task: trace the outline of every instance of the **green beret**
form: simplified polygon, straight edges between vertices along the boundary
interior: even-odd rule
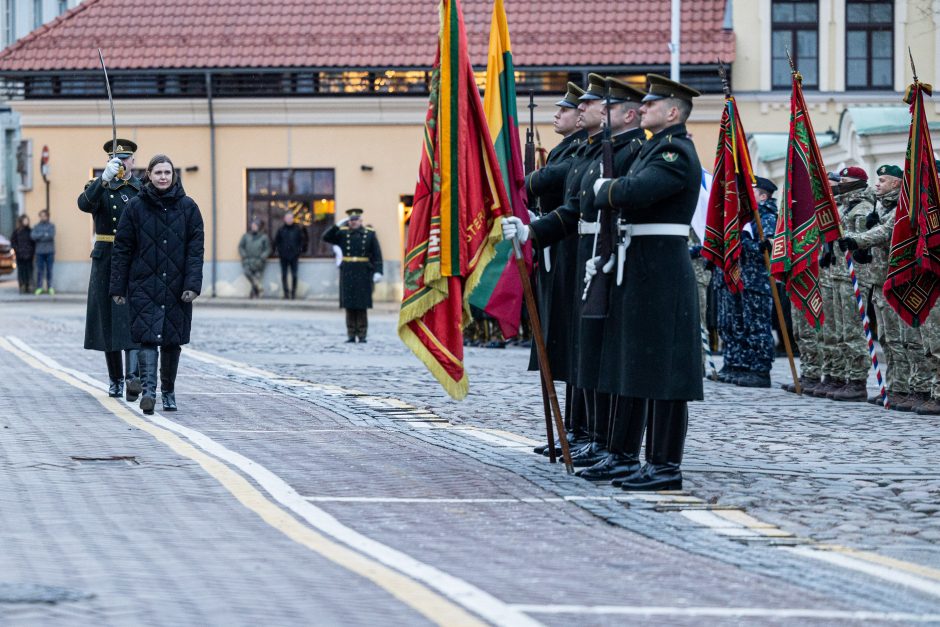
[[[903,172],[901,168],[895,165],[881,165],[877,170],[877,175],[881,176],[883,175],[892,176],[898,178],[903,178]]]

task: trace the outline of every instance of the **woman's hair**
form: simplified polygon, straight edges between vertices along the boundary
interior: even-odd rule
[[[170,158],[164,154],[157,154],[151,158],[146,169],[146,173],[144,177],[144,183],[148,183],[150,180],[150,174],[157,164],[168,163],[171,167],[173,171],[173,175],[171,183],[171,186],[178,182],[178,172]]]
[[[30,221],[28,215],[24,214],[23,214],[19,216],[18,221],[17,221],[19,226],[28,226]]]

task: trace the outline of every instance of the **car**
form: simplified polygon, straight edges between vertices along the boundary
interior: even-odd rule
[[[6,275],[11,273],[15,270],[16,266],[14,253],[10,241],[0,234],[0,276]]]

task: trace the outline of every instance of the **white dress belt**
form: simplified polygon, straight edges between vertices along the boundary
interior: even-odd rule
[[[685,224],[668,223],[631,224],[622,223],[619,226],[619,232],[631,236],[675,236],[688,237],[690,226]],[[578,222],[578,233],[582,235],[591,235],[599,233],[600,226],[599,222],[588,222],[582,220]]]

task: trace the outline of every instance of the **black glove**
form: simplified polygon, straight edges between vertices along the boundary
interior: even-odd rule
[[[857,243],[853,238],[849,237],[844,237],[846,238],[839,239],[838,242],[839,247],[842,252],[853,251],[858,250],[859,247]]]
[[[826,268],[830,266],[833,262],[834,258],[834,253],[830,251],[826,251],[821,257],[819,263],[820,268]]]
[[[694,245],[689,247],[690,259],[696,259],[701,257],[702,245]]]
[[[867,264],[873,262],[873,257],[871,253],[870,249],[857,249],[852,251],[852,255],[854,262],[860,264]]]
[[[872,210],[866,217],[865,225],[866,229],[872,229],[876,225],[880,224],[880,217],[877,210]]]
[[[769,238],[765,238],[760,242],[759,246],[759,250],[761,254],[765,253],[769,253],[772,249],[772,240]]]

